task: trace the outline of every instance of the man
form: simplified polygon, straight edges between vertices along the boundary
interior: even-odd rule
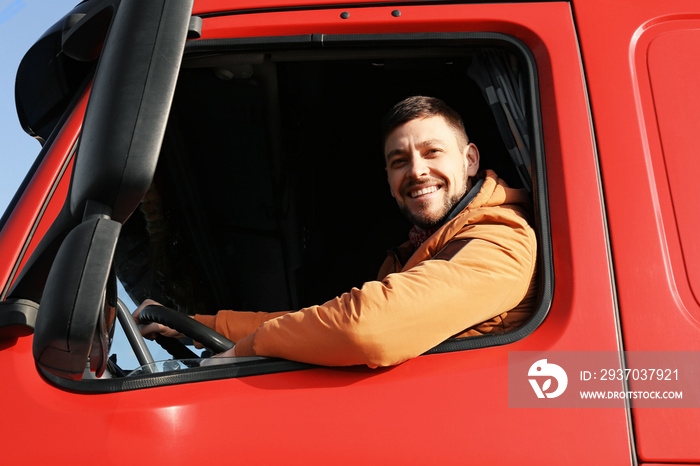
[[[491,171],[479,174],[479,152],[475,145],[469,142],[460,116],[439,99],[417,96],[398,103],[387,118],[384,133],[384,151],[389,187],[401,210],[414,224],[409,241],[390,254],[381,268],[377,281],[369,282],[324,304],[292,312],[251,312],[221,311],[215,316],[196,315],[196,319],[236,342],[236,346],[219,356],[268,356],[330,366],[366,364],[371,367],[395,365],[419,355],[452,336],[467,336],[506,331],[523,324],[534,308],[536,293],[535,279],[536,243],[535,235],[527,220],[528,195],[523,191],[511,189]],[[173,331],[159,324],[142,326],[144,336],[152,337],[158,333],[173,336]],[[146,301],[134,314],[137,319],[141,308],[154,302]]]

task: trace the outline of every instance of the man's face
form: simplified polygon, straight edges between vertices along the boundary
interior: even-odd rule
[[[461,149],[456,131],[440,116],[412,120],[398,127],[388,135],[384,149],[388,180],[392,196],[396,199],[400,209],[416,226],[427,229],[439,224],[449,211],[466,193],[469,177],[476,175],[479,163],[479,154],[475,145],[469,144]]]

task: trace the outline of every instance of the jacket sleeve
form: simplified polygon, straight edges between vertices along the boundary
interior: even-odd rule
[[[394,365],[419,355],[452,336],[470,327],[516,307],[526,294],[535,268],[536,242],[533,231],[529,227],[516,229],[503,224],[471,225],[461,237],[473,239],[448,260],[434,259],[422,261],[411,269],[389,275],[381,281],[369,282],[319,306],[314,306],[267,320],[254,330],[253,347],[256,354],[317,364],[337,366],[366,364],[371,367]]]
[[[213,329],[235,342],[252,333],[261,325],[267,321],[289,313],[288,311],[278,312],[259,312],[237,311],[224,310],[219,312],[215,315],[194,315],[193,318],[199,322]]]

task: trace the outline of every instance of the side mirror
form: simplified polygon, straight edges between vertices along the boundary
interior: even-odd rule
[[[106,365],[110,336],[116,316],[116,279],[112,271],[112,261],[122,224],[108,219],[96,217],[85,221],[72,230],[64,240],[58,252],[46,284],[39,312],[36,319],[33,348],[36,364],[55,375],[76,380],[81,378],[89,361],[91,370],[101,375]]]
[[[75,219],[82,219],[87,201],[94,201],[109,207],[114,220],[124,222],[136,208],[147,191],[153,179],[174,93],[190,22],[193,0],[154,0],[148,1],[122,0],[115,14],[101,53],[87,108],[75,163],[70,195],[71,211]]]
[[[110,336],[116,313],[116,284],[112,264],[121,226],[136,208],[148,189],[153,178],[167,121],[190,23],[193,0],[153,0],[146,2],[135,0],[120,0],[101,51],[74,166],[68,201],[69,214],[78,225],[71,229],[59,247],[47,278],[36,321],[33,348],[35,361],[42,369],[64,378],[81,379],[87,365],[100,376],[106,365]],[[94,42],[82,50],[78,45],[83,31],[95,37],[94,27],[106,25],[107,15],[101,11],[91,21],[76,15],[75,31],[64,38],[72,53],[90,58],[98,51]],[[77,26],[85,20],[83,30]],[[104,2],[97,5],[104,8]]]

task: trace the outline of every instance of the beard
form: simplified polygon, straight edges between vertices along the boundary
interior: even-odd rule
[[[461,188],[456,191],[455,194],[449,197],[445,196],[442,203],[436,211],[425,211],[422,209],[416,213],[410,211],[406,204],[399,205],[399,209],[408,220],[422,230],[428,230],[441,225],[454,206],[463,198],[467,191],[468,185],[468,175],[465,167],[462,174],[462,178],[463,182]],[[421,179],[409,184],[407,188],[430,181],[429,179]],[[427,205],[420,207],[426,207]]]

